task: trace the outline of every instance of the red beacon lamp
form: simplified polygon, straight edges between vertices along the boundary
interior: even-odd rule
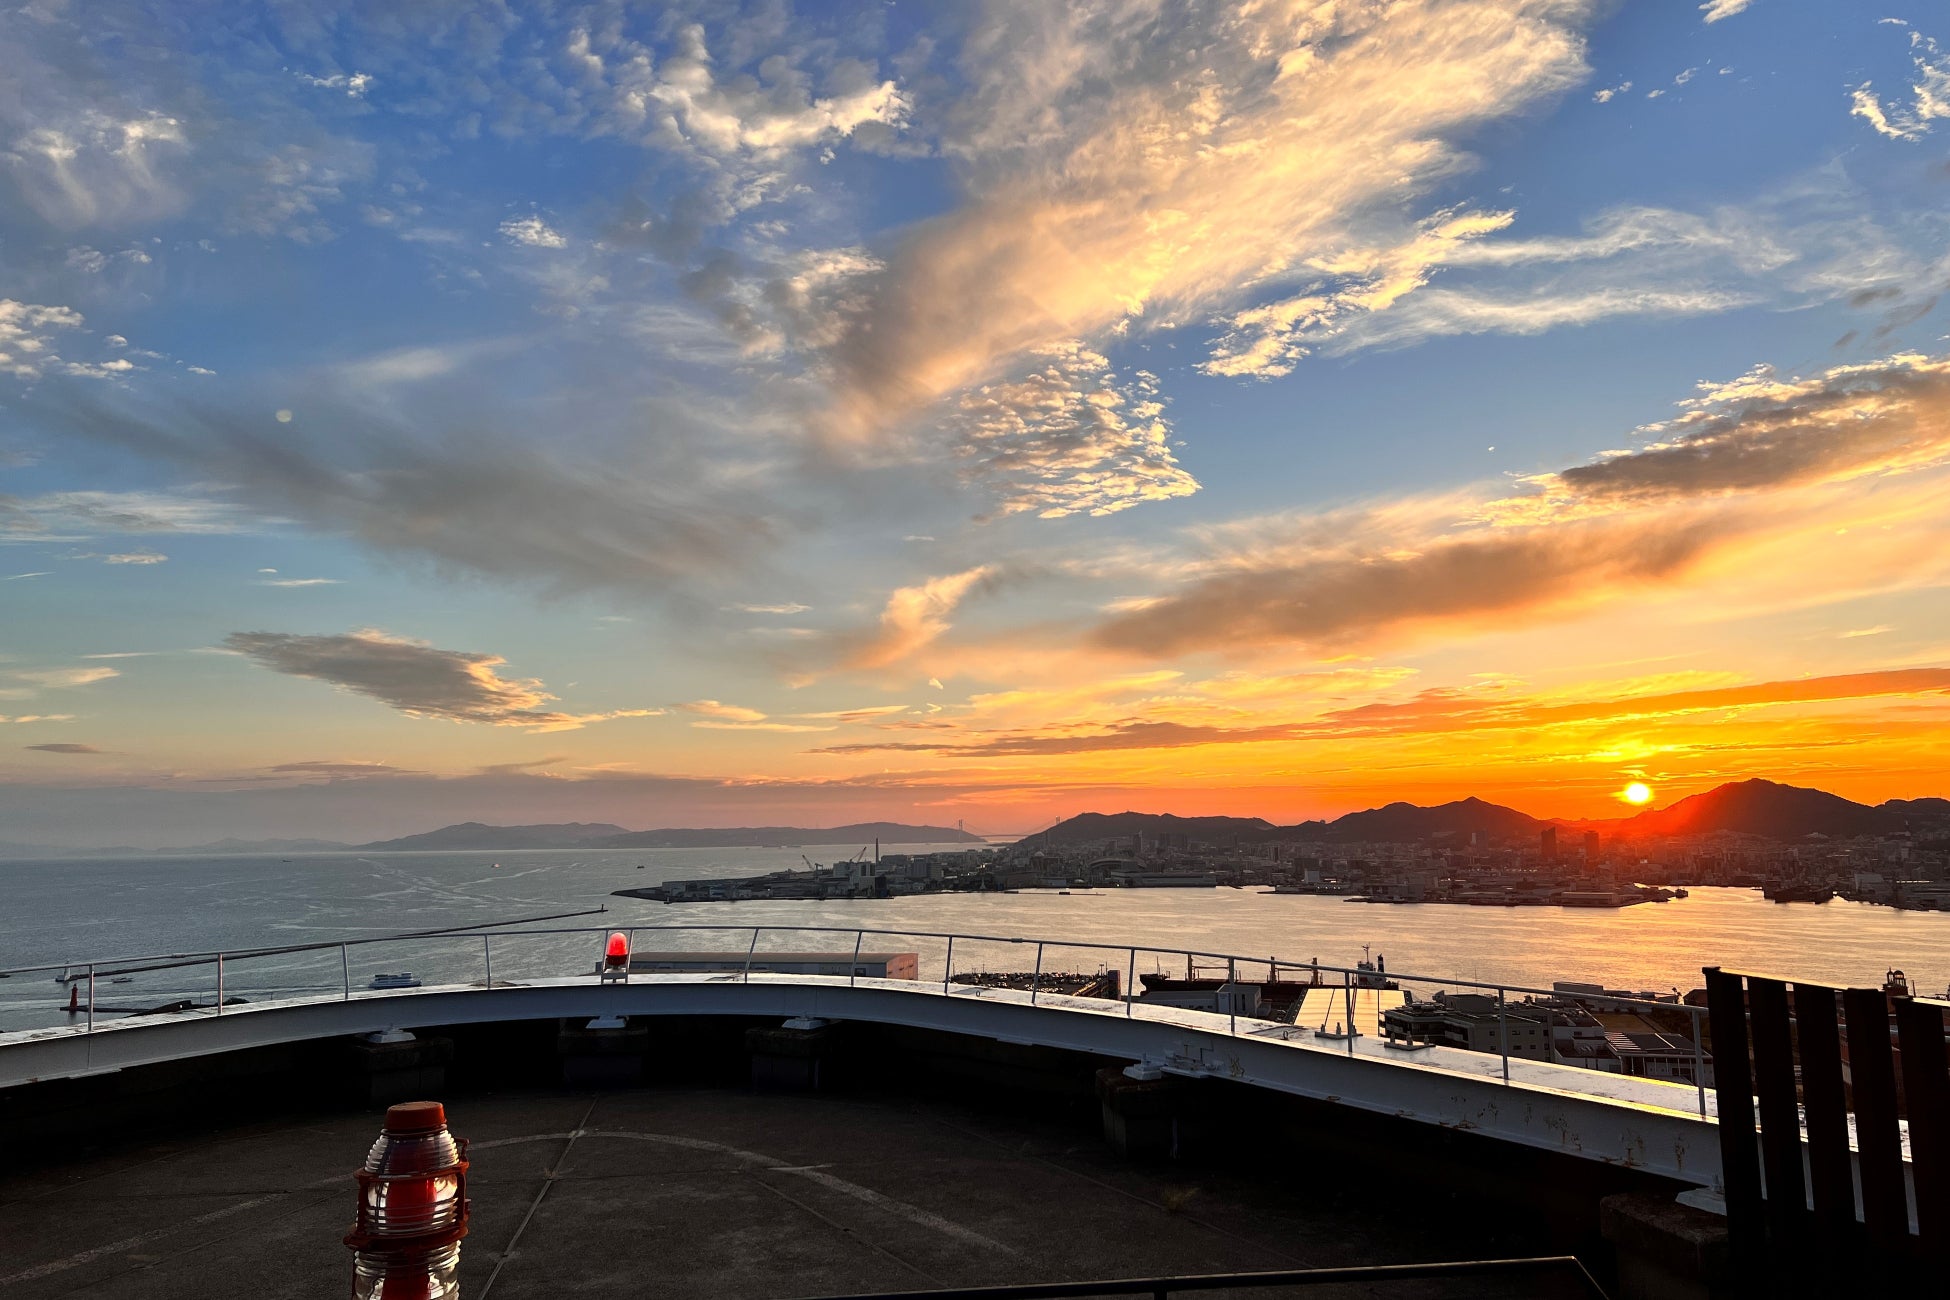
[[[601,982],[618,981],[627,982],[630,963],[630,938],[625,932],[612,932],[607,939],[602,966],[599,973]]]
[[[448,1129],[442,1103],[418,1100],[390,1106],[381,1132],[355,1176],[359,1186],[357,1221],[343,1242],[354,1250],[353,1300],[453,1300],[459,1295],[458,1272],[461,1239],[467,1234],[470,1206],[465,1191],[466,1141],[455,1139]]]

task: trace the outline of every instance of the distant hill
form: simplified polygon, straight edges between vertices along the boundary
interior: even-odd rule
[[[1385,842],[1445,838],[1466,842],[1473,832],[1489,839],[1534,838],[1548,823],[1508,807],[1494,804],[1472,797],[1427,808],[1404,802],[1391,803],[1381,808],[1352,813],[1325,824],[1324,840]]]
[[[1280,838],[1281,828],[1263,819],[1222,816],[1182,817],[1171,814],[1152,814],[1127,811],[1119,814],[1083,813],[1020,841],[1028,845],[1055,847],[1137,835],[1182,835],[1201,842],[1258,842]]]
[[[1756,779],[1723,785],[1663,808],[1605,824],[1624,835],[1692,835],[1728,832],[1794,840],[1814,833],[1837,839],[1907,830],[1907,817],[1897,811],[1865,805],[1819,790]]]
[[[366,851],[484,851],[591,847],[594,843],[626,834],[625,828],[608,823],[579,823],[496,826],[473,821],[414,835],[359,845],[359,849]]]
[[[1310,821],[1283,827],[1260,818],[1196,817],[1128,812],[1117,814],[1084,813],[1071,818],[1024,841],[1031,844],[1059,846],[1139,835],[1175,834],[1206,843],[1254,843],[1275,840],[1317,840],[1347,842],[1383,842],[1443,838],[1466,840],[1472,832],[1494,839],[1534,836],[1546,823],[1514,810],[1473,797],[1431,808],[1401,802],[1346,815],[1332,821]]]
[[[355,846],[362,851],[512,851],[528,849],[611,849],[773,847],[832,845],[907,844],[987,843],[981,837],[951,828],[876,822],[818,829],[779,826],[752,828],[688,828],[633,831],[605,822],[500,826],[469,822],[415,835]]]
[[[619,848],[780,847],[827,845],[866,846],[878,840],[883,846],[897,844],[985,844],[983,837],[953,828],[883,822],[873,822],[818,829],[790,827],[661,829],[617,834],[588,847]]]
[[[247,840],[232,837],[196,846],[158,850],[158,852],[177,855],[222,854],[266,854],[332,852],[350,849],[351,845],[342,842],[308,838]]]
[[[1950,822],[1950,799],[1935,797],[1925,797],[1911,800],[1888,800],[1876,806],[1878,810],[1922,822],[1939,823]]]

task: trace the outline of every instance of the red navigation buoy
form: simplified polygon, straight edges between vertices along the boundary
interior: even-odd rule
[[[470,1206],[465,1193],[466,1141],[455,1139],[448,1129],[442,1103],[419,1100],[389,1107],[382,1132],[355,1175],[359,1185],[358,1220],[343,1242],[354,1250],[353,1300],[450,1300],[458,1295],[459,1241],[466,1235]]]

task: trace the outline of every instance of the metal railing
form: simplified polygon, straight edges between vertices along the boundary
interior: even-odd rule
[[[167,1011],[225,1013],[226,989],[259,988],[236,980],[239,963],[272,959],[307,963],[337,954],[338,979],[327,984],[310,983],[286,991],[350,1000],[355,993],[352,950],[384,945],[479,944],[478,957],[464,959],[457,978],[435,976],[426,983],[493,988],[498,940],[504,973],[509,967],[510,941],[551,940],[553,968],[534,978],[584,973],[572,965],[583,942],[592,945],[590,972],[599,969],[606,936],[619,930],[628,935],[633,959],[644,958],[637,941],[640,935],[716,933],[749,936],[736,968],[720,972],[748,982],[755,969],[764,973],[764,936],[804,935],[843,936],[854,942],[847,982],[858,983],[866,938],[925,940],[943,948],[939,993],[954,996],[956,944],[1005,945],[1014,952],[1035,945],[1028,990],[1032,1006],[1055,994],[1044,987],[1049,975],[1045,959],[1050,950],[1115,954],[1119,962],[1102,966],[1124,975],[1124,1015],[1132,1016],[1141,1000],[1136,990],[1140,953],[1185,961],[1189,973],[1204,961],[1211,970],[1223,965],[1225,982],[1213,992],[1216,1011],[1219,992],[1225,992],[1227,1031],[1240,1035],[1239,985],[1263,967],[1270,983],[1285,972],[1305,979],[1287,980],[1330,991],[1318,1031],[1249,1013],[1247,1034],[1265,1034],[1268,1025],[1288,1025],[1292,1031],[1344,1043],[1347,1056],[1355,1055],[1360,994],[1391,984],[1397,988],[1412,984],[1438,989],[1494,993],[1497,1013],[1497,1051],[1502,1082],[1510,1084],[1513,1051],[1510,1027],[1513,994],[1567,1001],[1596,999],[1607,1006],[1641,1008],[1666,1016],[1685,1015],[1690,1033],[1692,1078],[1699,1116],[1708,1117],[1703,1024],[1707,1009],[1683,1003],[1594,994],[1353,966],[1337,966],[1272,956],[1260,957],[1183,948],[966,933],[801,925],[673,925],[558,928],[490,929],[480,926],[307,944],[207,952],[134,955],[12,968],[0,972],[8,976],[59,971],[62,984],[87,980],[86,1019],[74,1026],[77,1032],[96,1033],[99,980],[206,966],[213,968],[215,1001],[202,1003],[195,992],[153,1008],[102,1007],[116,1013]],[[1385,1040],[1412,1051],[1454,1044],[1389,1038]],[[1345,1013],[1334,1034],[1325,1029],[1336,1004]],[[932,991],[934,978],[917,970],[916,989]],[[310,963],[305,970],[316,980],[320,963]],[[1373,1008],[1377,1027],[1385,1026],[1380,1007]],[[1520,1014],[1535,1004],[1514,1003]],[[76,996],[74,1016],[84,1011]],[[1296,1002],[1292,1014],[1297,1015],[1304,1002]],[[844,962],[844,951],[832,955]],[[1548,1016],[1538,1026],[1548,1029]]]
[[[1541,1283],[1552,1276],[1573,1283],[1580,1294],[1605,1300],[1605,1293],[1576,1256],[1536,1257],[1123,1279],[1079,1282],[1018,1284],[825,1297],[821,1300],[1052,1300],[1069,1297],[1147,1296],[1162,1300],[1174,1295],[1205,1291],[1367,1283],[1407,1283],[1480,1277],[1513,1282],[1520,1278]],[[1502,1296],[1532,1294],[1499,1289]]]

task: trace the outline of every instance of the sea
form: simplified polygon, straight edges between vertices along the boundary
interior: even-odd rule
[[[767,950],[851,951],[859,928],[861,951],[918,951],[923,978],[941,978],[952,933],[954,971],[1032,971],[1040,955],[1044,972],[1183,971],[1189,961],[1210,969],[1218,956],[1347,967],[1370,955],[1418,996],[1472,982],[1542,988],[1567,979],[1621,989],[1684,992],[1700,986],[1703,965],[1838,984],[1879,985],[1888,969],[1904,969],[1914,989],[1941,996],[1950,982],[1950,915],[1840,902],[1770,904],[1755,889],[1693,888],[1688,898],[1618,909],[1363,904],[1335,897],[1275,895],[1256,888],[1130,889],[922,895],[879,900],[667,904],[613,896],[613,891],[676,879],[751,875],[802,865],[793,849],[673,849],[57,859],[0,862],[0,971],[0,1032],[67,1023],[68,987],[55,979],[97,965],[97,1016],[114,1016],[183,999],[215,1003],[215,963],[161,967],[164,956],[326,943],[328,948],[225,960],[223,996],[252,1000],[365,987],[375,974],[406,972],[429,983],[502,979],[590,972],[600,951],[599,929],[634,929],[636,950],[736,952]],[[479,934],[364,944],[387,935],[600,909],[607,912],[506,929],[575,929],[586,933],[500,937],[485,945]],[[907,852],[963,847],[901,846]]]

